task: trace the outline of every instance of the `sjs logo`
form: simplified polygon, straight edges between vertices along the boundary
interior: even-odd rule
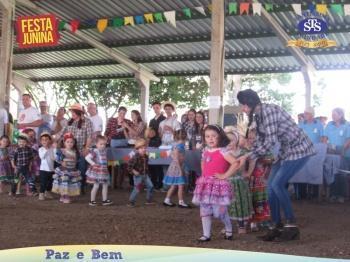
[[[326,31],[327,29],[327,24],[324,20],[317,18],[307,18],[299,22],[298,27],[299,31],[304,34],[320,34]]]

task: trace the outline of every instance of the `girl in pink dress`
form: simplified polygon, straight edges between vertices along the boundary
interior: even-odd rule
[[[227,151],[226,147],[230,142],[222,128],[216,125],[208,125],[204,131],[204,136],[206,147],[202,156],[202,175],[196,182],[196,186],[192,202],[196,205],[200,205],[200,213],[203,229],[203,235],[197,240],[200,242],[206,242],[211,240],[211,229],[212,217],[218,218],[225,224],[225,234],[224,238],[228,240],[232,240],[232,226],[228,211],[228,207],[233,199],[233,194],[231,184],[228,179],[229,177],[234,175],[236,171],[240,168],[239,164],[233,156]]]

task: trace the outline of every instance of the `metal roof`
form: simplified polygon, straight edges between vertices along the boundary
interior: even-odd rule
[[[193,19],[177,18],[176,28],[167,23],[159,23],[120,27],[116,28],[108,27],[103,33],[99,33],[96,27],[83,23],[80,30],[110,47],[120,50],[134,61],[147,67],[159,76],[176,75],[198,75],[209,74],[210,66],[210,56],[211,20],[209,15],[205,16],[193,12]],[[34,81],[105,78],[132,77],[132,73],[129,69],[113,60],[102,52],[88,45],[69,32],[61,31],[59,45],[55,47],[23,49],[19,49],[15,43],[13,67],[14,71]],[[226,15],[225,22],[225,73],[237,74],[299,71],[300,66],[282,42],[278,39],[270,28],[259,15]],[[143,14],[148,12],[179,11],[183,8],[206,7],[210,4],[210,0],[106,0],[102,1],[88,0],[34,0],[35,4],[56,15],[61,19],[69,21],[75,19],[83,21]],[[304,53],[311,58],[317,69],[331,69],[350,68],[350,16],[341,16],[330,13],[328,17],[328,37],[338,43],[337,47],[322,49],[303,49]],[[296,25],[298,20],[296,15],[288,4],[296,1],[273,1],[280,4],[271,14],[292,38],[298,35]],[[17,5],[16,10],[16,17],[24,15],[34,15],[33,11]]]

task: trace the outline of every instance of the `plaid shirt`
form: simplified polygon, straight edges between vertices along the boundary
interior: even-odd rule
[[[130,160],[128,163],[128,172],[132,174],[133,174],[132,170],[136,170],[138,172],[142,175],[147,174],[149,174],[148,169],[148,155],[142,156],[138,153],[136,153]]]
[[[16,148],[11,156],[11,161],[12,159],[15,163],[16,167],[28,166],[32,160],[33,158],[33,150],[28,146],[24,146],[26,147],[20,147]]]
[[[257,134],[257,138],[252,150],[251,158],[254,159],[261,157],[271,152],[276,143],[280,143],[279,158],[282,160],[296,160],[306,156],[315,154],[312,142],[298,126],[287,112],[277,105],[269,104],[262,104],[260,110],[256,113],[255,118],[258,130]]]
[[[82,152],[87,141],[87,139],[92,139],[93,129],[93,125],[90,119],[86,118],[84,118],[80,130],[78,127],[78,122],[80,121],[75,121],[69,126],[64,127],[61,132],[60,130],[59,136],[62,136],[66,133],[72,133],[74,137],[77,141],[77,146],[79,151]]]
[[[112,139],[126,139],[124,132],[121,125],[118,125],[118,118],[110,118],[107,123],[107,124],[105,132],[105,136],[107,137],[109,143],[111,140]],[[130,120],[126,119],[123,120],[129,125],[132,125],[132,123]]]

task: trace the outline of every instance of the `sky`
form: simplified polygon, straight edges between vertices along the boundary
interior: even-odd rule
[[[330,121],[332,108],[339,107],[344,108],[345,112],[346,118],[350,120],[350,89],[348,81],[350,70],[334,70],[332,71],[317,71],[315,76],[313,78],[313,83],[312,92],[318,94],[321,98],[321,106],[315,107],[316,116],[327,116]],[[301,73],[297,72],[292,74],[292,79],[288,86],[271,86],[274,88],[282,88],[287,92],[291,92],[295,93],[293,101],[293,118],[296,118],[297,114],[304,111],[305,101],[305,87],[303,78]],[[13,101],[18,99],[15,93],[10,94],[12,98],[11,107],[11,113],[16,117],[16,103]],[[324,79],[326,86],[323,91],[315,84],[320,78]],[[137,105],[133,107],[129,107],[130,109],[127,116],[130,118],[130,111],[133,109],[139,109]],[[153,112],[149,110],[149,118],[153,117]],[[51,108],[50,113],[54,113],[57,108]],[[181,115],[185,110],[180,110],[177,115]],[[100,115],[104,118],[104,114]]]

